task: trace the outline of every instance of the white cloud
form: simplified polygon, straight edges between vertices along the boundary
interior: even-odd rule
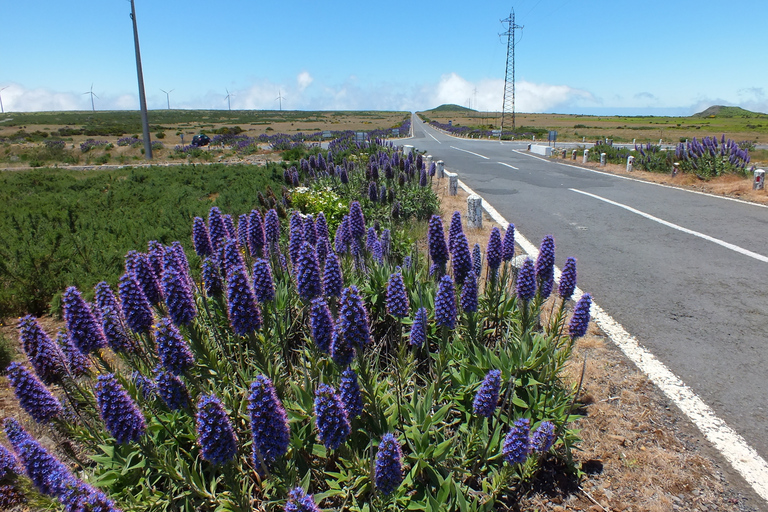
[[[300,91],[304,91],[314,80],[308,71],[302,71],[297,77],[297,83]]]

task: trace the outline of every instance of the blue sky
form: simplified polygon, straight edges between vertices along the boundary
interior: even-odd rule
[[[135,0],[149,108],[166,108],[166,96],[160,89],[170,90],[171,108],[227,108],[226,89],[231,93],[232,109],[278,109],[278,93],[284,97],[283,109],[428,109],[443,103],[456,103],[484,110],[501,109],[507,42],[497,35],[506,29],[500,22],[514,6],[518,25],[524,25],[516,46],[517,112],[688,115],[714,104],[736,105],[768,113],[768,67],[764,65],[768,36],[764,28],[768,7],[766,0],[730,1],[651,0],[642,2],[598,0],[444,1],[264,1]],[[91,109],[87,92],[93,83],[97,110],[139,108],[129,2],[125,0],[24,1],[3,1],[0,40],[0,94],[6,111]]]

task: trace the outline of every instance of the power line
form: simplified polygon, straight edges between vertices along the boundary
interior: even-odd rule
[[[511,113],[512,131],[514,132],[516,127],[515,112],[515,30],[525,28],[515,23],[515,13],[513,8],[509,17],[500,21],[507,24],[507,31],[501,35],[507,35],[507,54],[504,92],[500,131],[500,140],[504,130],[505,118]]]

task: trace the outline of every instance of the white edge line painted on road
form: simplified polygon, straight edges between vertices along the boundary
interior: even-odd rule
[[[451,148],[460,151],[464,152],[480,157],[484,159],[489,160],[489,157],[484,156],[474,152],[459,148],[452,146],[449,147]]]
[[[733,467],[762,498],[768,501],[768,464],[747,442],[743,437],[731,428],[683,382],[649,351],[640,345],[638,341],[599,306],[593,301],[591,312],[595,322],[636,366],[649,377],[652,382],[688,417]],[[504,227],[508,226],[508,221],[481,196],[483,207],[495,222]],[[516,232],[515,240],[531,257],[536,258],[539,250],[520,233]],[[477,194],[459,179],[458,184],[469,194]],[[574,300],[578,300],[584,292],[577,287],[574,294]],[[555,268],[555,277],[559,279],[561,269]]]
[[[728,249],[763,262],[768,263],[768,257],[748,250],[741,247],[710,236],[703,233],[692,230],[651,215],[624,204],[590,193],[576,189],[570,188],[569,190],[607,203],[624,209],[648,219],[666,226],[703,239],[712,242]]]
[[[435,140],[439,144],[441,144],[441,142],[435,137],[430,133],[425,130],[425,133]]]
[[[506,166],[515,170],[519,170],[520,169],[509,164],[502,162],[496,162],[501,165]]]
[[[594,173],[614,178],[626,180],[648,185],[656,186],[673,190],[677,190],[708,197],[736,202],[742,204],[764,208],[768,208],[768,205],[764,204],[747,201],[730,197],[692,190],[665,184],[653,182],[596,170],[571,164],[565,163],[555,160],[550,160],[533,155],[521,150],[513,149],[512,151],[516,153],[543,161]]]

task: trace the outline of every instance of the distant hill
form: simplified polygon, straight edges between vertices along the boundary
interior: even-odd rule
[[[722,118],[744,117],[749,118],[766,116],[766,114],[758,113],[746,110],[739,107],[729,106],[718,106],[720,105],[710,107],[703,111],[693,115],[692,117],[701,118],[713,117]]]
[[[429,112],[437,113],[442,112],[477,112],[476,110],[454,104],[443,104],[433,109],[426,111]]]

